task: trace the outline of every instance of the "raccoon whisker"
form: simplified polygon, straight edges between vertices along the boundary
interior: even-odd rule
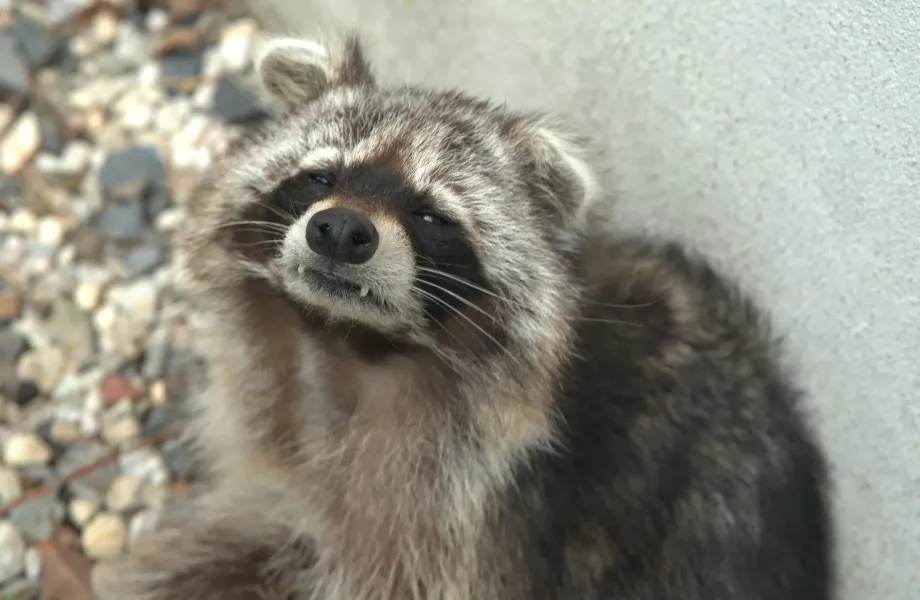
[[[268,221],[254,220],[239,220],[222,223],[214,228],[218,230],[226,228],[248,225],[260,227],[264,227],[267,230],[271,230],[286,233],[288,228],[282,225]]]
[[[251,242],[247,242],[237,245],[240,247],[246,248],[247,247],[252,247],[262,245],[278,245],[281,243],[280,240],[274,239],[269,240],[260,240]]]
[[[488,295],[496,299],[507,303],[513,306],[524,306],[523,304],[498,294],[475,284],[461,277],[436,269],[421,266],[417,266],[417,269],[431,274],[447,278],[452,280]],[[589,304],[602,307],[615,308],[636,308],[652,306],[659,302],[655,301],[645,303],[629,304],[615,304],[586,301]]]
[[[517,356],[512,353],[510,349],[505,346],[489,333],[467,316],[440,298],[417,288],[413,288],[418,292],[457,316],[463,319],[505,352],[512,360],[520,366],[523,366]]]
[[[419,279],[419,283],[423,283],[434,288],[452,296],[466,305],[482,314],[488,318],[493,322],[497,322],[495,316],[489,313],[474,303],[447,289],[439,285],[427,280]]]
[[[458,337],[443,324],[440,320],[435,317],[427,310],[423,309],[424,314],[435,323],[443,330],[448,332],[456,341],[468,351],[471,352],[471,349]],[[440,349],[435,346],[432,349],[442,360],[450,366],[452,370],[455,370],[453,364],[454,360]],[[417,288],[413,287],[413,290],[418,292],[424,296],[428,296],[430,299],[435,300],[432,296]]]
[[[279,232],[251,227],[242,227],[236,230],[237,232],[242,233],[253,233],[277,236],[281,233]]]
[[[287,221],[288,225],[294,223],[298,218],[292,213],[283,210],[271,204],[266,203],[266,204],[261,205],[265,208],[272,212],[276,215]]]
[[[568,321],[585,322],[594,322],[628,326],[639,328],[644,328],[643,324],[635,322],[621,320],[597,318],[585,317],[576,317],[574,318],[569,318]]]

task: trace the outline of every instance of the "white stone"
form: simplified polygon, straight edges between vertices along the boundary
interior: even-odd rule
[[[192,114],[193,108],[191,100],[184,98],[178,98],[165,102],[156,113],[154,126],[162,135],[172,135],[183,128]]]
[[[122,118],[123,125],[130,130],[137,131],[147,129],[153,121],[154,112],[151,106],[142,104],[138,104],[127,111]]]
[[[68,506],[68,514],[72,522],[79,527],[83,528],[97,512],[99,508],[98,504],[89,499],[81,498],[74,498]]]
[[[251,19],[242,19],[231,24],[224,28],[219,45],[219,50],[225,67],[230,71],[241,71],[248,67],[251,62],[254,40],[259,28],[255,20]]]
[[[0,504],[6,504],[21,497],[23,490],[20,476],[16,470],[0,464]]]
[[[146,507],[159,509],[163,508],[167,501],[169,496],[168,490],[165,486],[147,482],[141,490],[141,498],[143,503]]]
[[[113,446],[118,446],[135,439],[141,435],[141,428],[136,416],[129,414],[125,414],[110,418],[103,417],[102,432],[103,437],[107,443]]]
[[[133,320],[141,323],[148,324],[156,317],[159,300],[159,291],[154,283],[146,279],[142,279],[130,284],[111,288],[108,299],[122,312],[129,315]]]
[[[83,409],[80,419],[80,429],[83,434],[89,436],[97,435],[101,431],[102,425],[102,418],[104,403],[102,396],[98,388],[94,388],[87,395],[84,402]]]
[[[193,98],[193,105],[196,109],[203,110],[209,110],[213,102],[213,100],[216,90],[216,84],[212,83],[202,83],[194,93]],[[198,117],[203,117],[203,115],[194,115]]]
[[[89,281],[79,283],[74,292],[74,300],[76,305],[85,311],[89,312],[98,307],[103,291],[103,286],[97,282]]]
[[[51,248],[57,248],[61,243],[65,234],[65,228],[61,219],[54,216],[46,216],[39,221],[37,238],[40,243]]]
[[[115,40],[118,33],[118,28],[119,22],[116,16],[112,11],[105,10],[99,12],[93,20],[91,28],[94,41],[97,47],[105,47],[111,45]]]
[[[34,214],[29,210],[24,208],[20,208],[13,212],[9,221],[9,230],[14,233],[29,235],[33,234],[38,225],[38,220]]]
[[[31,349],[21,356],[17,364],[17,374],[20,379],[35,381],[42,392],[49,393],[54,390],[65,371],[67,364],[67,357],[65,351],[55,345]]]
[[[85,552],[90,559],[101,560],[115,558],[121,554],[125,546],[127,532],[124,521],[119,515],[109,512],[103,512],[92,518],[84,529],[81,538],[82,546]]]
[[[152,509],[147,509],[139,512],[132,517],[129,526],[129,545],[135,543],[138,537],[143,534],[154,530],[158,523],[160,514],[158,510]]]
[[[81,33],[72,37],[69,43],[70,51],[75,57],[82,58],[87,58],[97,50],[96,40],[91,35],[86,32],[81,32]]]
[[[40,552],[35,548],[29,548],[26,552],[24,558],[24,569],[26,577],[29,581],[37,582],[40,578],[42,569],[42,558]]]
[[[106,498],[106,505],[109,510],[121,513],[143,506],[142,495],[142,491],[146,482],[140,477],[132,475],[120,475],[111,482]]]
[[[177,229],[182,223],[186,217],[184,211],[174,207],[170,207],[163,210],[157,215],[155,223],[156,228],[160,231],[167,232],[171,232]]]
[[[38,117],[34,112],[29,111],[20,116],[6,136],[0,142],[0,173],[7,175],[18,175],[38,152],[41,146],[41,135]]]
[[[157,8],[152,8],[147,14],[145,21],[146,28],[153,32],[162,32],[170,25],[170,17],[163,9]]]
[[[170,479],[169,471],[163,458],[155,449],[148,447],[143,447],[121,454],[118,459],[119,468],[123,473],[140,477],[153,485],[164,486],[168,484]]]
[[[160,69],[158,64],[150,62],[142,65],[138,71],[137,78],[139,84],[144,87],[150,87],[154,86],[159,82],[160,76]]]
[[[168,398],[166,384],[164,380],[160,379],[151,384],[149,391],[150,402],[155,406],[163,406],[168,402]]]
[[[51,426],[49,435],[53,441],[63,444],[72,444],[78,442],[84,437],[76,425],[70,422],[62,421],[54,421]]]
[[[37,466],[42,466],[48,463],[52,455],[51,448],[38,436],[31,432],[18,432],[10,435],[5,442],[3,446],[4,461],[9,465],[16,467]]]
[[[25,567],[26,544],[21,534],[15,526],[10,521],[0,521],[0,582],[6,582],[22,573]]]

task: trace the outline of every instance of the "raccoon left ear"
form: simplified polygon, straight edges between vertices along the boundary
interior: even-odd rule
[[[264,42],[255,60],[255,70],[265,91],[286,108],[294,108],[310,102],[332,87],[348,85],[357,86],[374,84],[374,78],[360,42],[356,35],[348,34],[338,48],[305,38],[285,37],[271,38]]]
[[[520,120],[512,128],[513,135],[522,156],[527,178],[533,194],[566,221],[578,227],[586,225],[591,218],[599,196],[599,187],[596,175],[587,159],[588,144],[586,140],[581,140],[559,125],[540,118]]]

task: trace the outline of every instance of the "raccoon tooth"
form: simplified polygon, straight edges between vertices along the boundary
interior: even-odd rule
[[[299,265],[297,268],[297,270],[298,274],[303,275],[305,272],[305,266],[303,265]]]
[[[361,287],[360,291],[360,295],[361,297],[365,297],[368,295],[369,291],[369,286],[365,286],[367,285]]]

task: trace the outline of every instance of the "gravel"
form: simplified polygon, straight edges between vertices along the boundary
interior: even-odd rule
[[[200,380],[202,362],[188,344],[185,321],[189,310],[171,283],[169,234],[183,219],[187,200],[205,171],[243,129],[266,115],[252,86],[252,57],[260,26],[235,3],[180,0],[133,2],[103,0],[25,0],[0,4],[0,597],[41,598],[46,582],[42,545],[56,541],[62,530],[73,530],[73,547],[93,564],[127,552],[137,535],[156,526],[162,507],[196,482],[193,461],[177,432],[183,421],[184,402]]]

